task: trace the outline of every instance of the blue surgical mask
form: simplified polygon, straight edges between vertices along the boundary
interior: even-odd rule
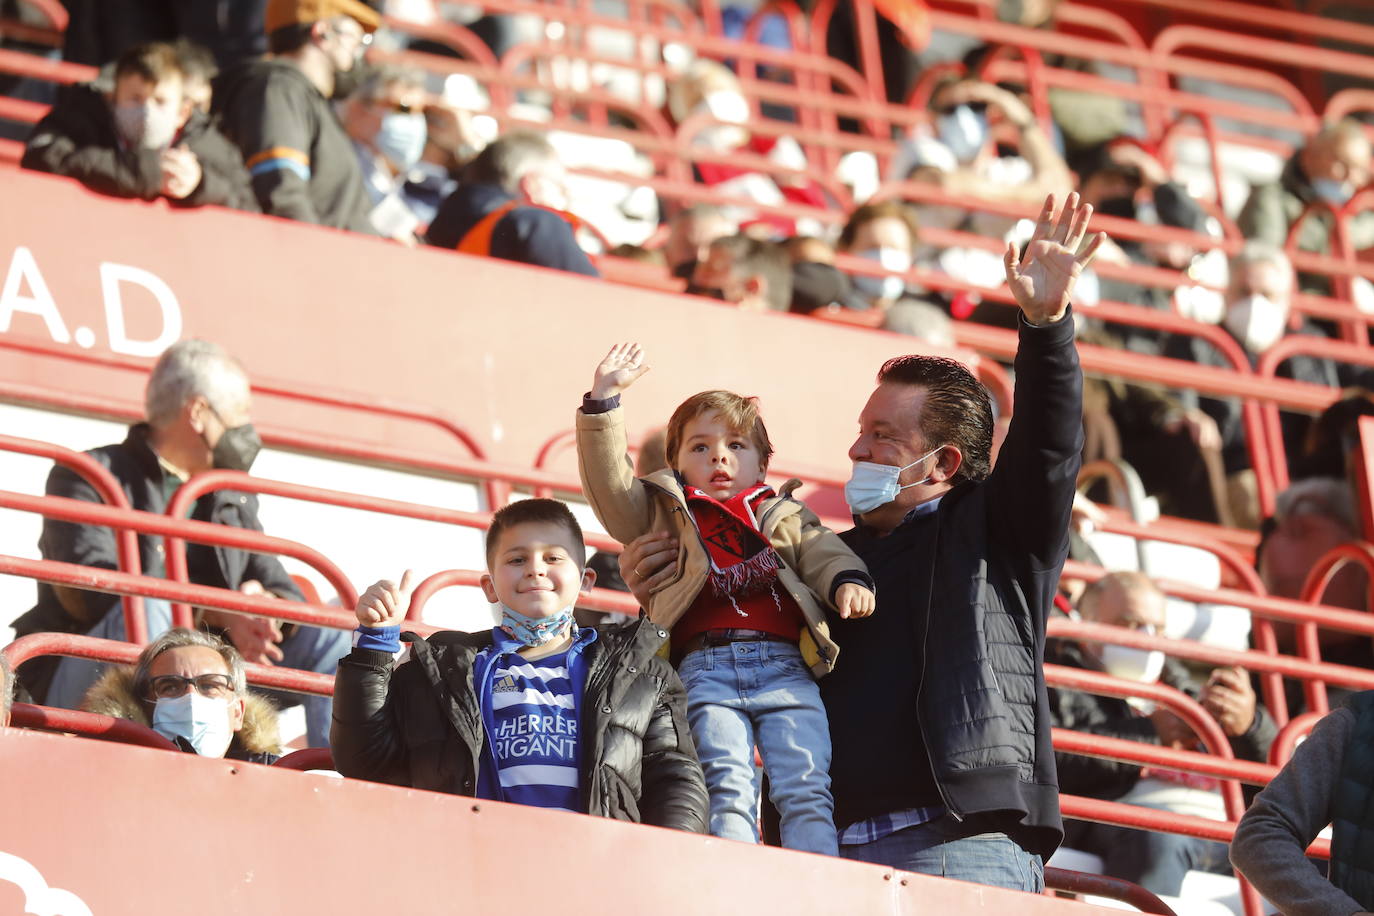
[[[851,283],[856,292],[866,299],[873,300],[883,299],[894,300],[899,299],[905,290],[905,278],[893,275],[881,276],[855,274],[851,276]],[[875,248],[856,251],[855,256],[879,263],[886,270],[906,272],[912,267],[912,259],[910,253],[894,248]]]
[[[207,698],[194,689],[179,697],[157,699],[152,718],[152,728],[172,742],[179,736],[187,740],[201,757],[222,757],[230,745],[233,735],[229,722],[229,698]]]
[[[989,136],[986,114],[974,111],[969,105],[959,105],[952,111],[937,118],[936,125],[939,138],[949,149],[960,163],[970,163],[983,148]]]
[[[408,171],[419,161],[427,142],[427,125],[424,115],[416,112],[390,112],[383,116],[375,141],[377,149],[386,157],[397,171],[403,174]]]
[[[1320,199],[1336,207],[1343,206],[1354,194],[1357,189],[1351,183],[1328,178],[1318,178],[1311,181],[1313,190]]]
[[[542,646],[566,634],[573,622],[573,605],[549,617],[528,617],[501,603],[502,619],[500,628],[527,647]]]
[[[903,467],[859,461],[854,463],[852,474],[845,487],[846,502],[855,515],[861,515],[892,502],[901,490],[929,482],[930,474],[916,482],[904,485],[899,484],[900,473],[916,465],[940,451],[942,445],[930,451]]]

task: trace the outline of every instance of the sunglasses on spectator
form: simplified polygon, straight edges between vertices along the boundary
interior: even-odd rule
[[[966,107],[976,114],[985,114],[988,106],[987,102],[977,101],[971,101],[969,102],[942,106],[936,109],[936,114],[943,116],[951,114],[961,105]]]
[[[197,676],[193,678],[176,675],[165,675],[152,678],[147,686],[146,698],[154,701],[160,699],[174,699],[185,695],[193,688],[204,697],[211,699],[226,698],[234,693],[233,681],[228,674],[211,673]]]
[[[372,107],[387,111],[408,114],[424,110],[423,108],[404,102],[395,102],[384,99],[376,99],[371,102]]]

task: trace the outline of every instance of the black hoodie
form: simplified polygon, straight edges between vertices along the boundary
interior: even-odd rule
[[[500,220],[492,234],[489,254],[494,257],[592,276],[600,275],[578,244],[573,231],[567,220],[550,210],[534,206],[517,206]],[[462,185],[444,201],[428,230],[427,241],[431,246],[455,249],[485,216],[498,208],[514,201],[515,197],[494,184],[469,183]]]

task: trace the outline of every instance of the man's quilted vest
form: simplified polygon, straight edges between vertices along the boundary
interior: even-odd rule
[[[1332,808],[1334,812],[1330,880],[1367,910],[1374,909],[1374,690],[1353,695],[1347,703],[1356,716],[1356,724],[1345,752],[1341,773]]]

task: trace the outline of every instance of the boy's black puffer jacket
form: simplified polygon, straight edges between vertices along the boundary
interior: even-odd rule
[[[473,685],[473,663],[477,653],[493,643],[491,633],[442,632],[425,639],[406,632],[401,637],[410,643],[410,660],[396,668],[389,652],[356,648],[340,662],[336,679],[331,743],[335,766],[342,775],[454,794],[474,795],[484,750],[485,734]],[[598,638],[587,648],[581,756],[582,809],[593,815],[702,833],[707,829],[708,796],[686,720],[685,692],[674,670],[655,654],[668,634],[643,617],[626,625],[598,628]]]

